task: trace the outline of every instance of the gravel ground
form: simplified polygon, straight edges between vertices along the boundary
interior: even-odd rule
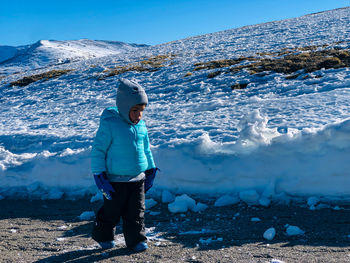
[[[90,237],[92,220],[81,220],[77,217],[85,211],[97,211],[101,203],[90,203],[89,199],[75,200],[21,200],[5,199],[0,201],[0,262],[194,262],[271,262],[274,258],[286,262],[350,262],[350,205],[342,204],[340,211],[328,208],[314,211],[299,205],[273,205],[269,208],[251,207],[241,203],[236,205],[224,207],[213,207],[213,200],[201,200],[209,205],[208,209],[201,213],[188,212],[184,214],[171,214],[165,204],[159,204],[151,209],[152,213],[146,213],[146,228],[148,232],[150,249],[141,253],[133,253],[127,249],[122,241],[121,228],[117,226],[116,233],[117,248],[102,251]],[[306,232],[303,236],[286,236],[286,224],[297,226]],[[276,230],[276,237],[271,241],[266,241],[263,237],[263,232],[273,226]],[[260,222],[251,222],[252,217],[260,218]]]

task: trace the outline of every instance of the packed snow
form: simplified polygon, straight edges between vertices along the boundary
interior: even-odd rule
[[[238,74],[222,74],[214,78],[206,78],[212,70],[193,71],[195,63],[246,56],[254,56],[260,52],[270,52],[313,45],[340,48],[350,48],[350,7],[298,18],[245,27],[194,37],[156,46],[128,46],[120,52],[119,44],[114,48],[86,40],[62,42],[58,41],[40,41],[31,47],[20,48],[0,47],[0,118],[0,197],[26,197],[47,199],[80,197],[88,194],[95,195],[92,201],[100,200],[90,169],[90,154],[92,141],[99,124],[99,117],[104,108],[115,105],[116,89],[119,77],[135,79],[144,86],[149,97],[149,102],[144,115],[148,128],[155,160],[161,171],[148,195],[155,196],[161,191],[163,202],[169,203],[170,212],[179,212],[191,209],[202,211],[205,206],[188,200],[193,193],[224,198],[217,200],[217,206],[233,204],[241,200],[250,205],[269,206],[273,200],[287,202],[291,198],[318,198],[305,201],[312,208],[327,200],[347,200],[350,196],[350,163],[347,158],[350,154],[350,68],[322,69],[313,73],[318,78],[306,78],[286,79],[283,74],[270,72],[264,75],[251,75],[244,70]],[[164,66],[153,72],[127,72],[115,77],[100,78],[108,68],[132,64],[149,57],[174,54]],[[35,82],[23,87],[8,85],[13,81],[53,69],[74,69],[59,78]],[[245,90],[231,90],[231,85],[242,82],[250,83]],[[23,52],[24,56],[17,56],[17,52]],[[72,55],[80,57],[77,62]]]

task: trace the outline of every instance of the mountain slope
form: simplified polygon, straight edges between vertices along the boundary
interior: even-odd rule
[[[56,191],[79,194],[95,190],[89,167],[91,144],[99,122],[99,116],[104,108],[115,104],[116,88],[120,77],[137,79],[146,89],[150,102],[144,115],[148,126],[156,162],[162,171],[156,183],[156,187],[177,192],[216,194],[223,193],[235,194],[247,190],[257,191],[260,197],[281,199],[287,196],[318,196],[342,198],[350,198],[348,170],[350,165],[346,160],[350,154],[349,118],[350,106],[350,72],[347,62],[350,45],[350,7],[297,18],[229,30],[190,38],[119,54],[63,64],[17,74],[6,74],[0,80],[0,118],[0,175],[4,176],[0,183],[0,189],[21,187],[23,193],[55,195]],[[67,73],[54,78],[42,78],[21,87],[12,82],[46,73],[52,70],[60,70]],[[294,61],[310,63],[316,55],[321,58],[320,64],[307,70],[307,65],[295,66]],[[267,64],[284,63],[293,70],[279,71]],[[1,190],[2,195],[11,195],[9,191]]]
[[[0,46],[0,68],[17,68],[18,70],[23,69],[33,69],[75,61],[118,54],[130,51],[135,51],[140,48],[146,47],[146,45],[129,44],[115,41],[100,41],[94,40],[82,39],[80,40],[63,41],[47,40],[41,40],[31,45],[16,47]]]

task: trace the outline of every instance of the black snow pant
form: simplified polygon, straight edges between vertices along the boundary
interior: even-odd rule
[[[92,233],[92,238],[98,242],[114,241],[114,227],[119,223],[121,216],[123,220],[123,230],[126,246],[132,248],[140,242],[147,240],[145,233],[144,219],[145,205],[144,180],[136,182],[123,182],[111,183],[115,191],[112,195],[112,200],[109,200],[104,197],[104,204],[97,213]]]

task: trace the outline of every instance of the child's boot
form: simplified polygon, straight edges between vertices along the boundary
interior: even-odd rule
[[[141,242],[139,243],[132,249],[136,252],[140,252],[144,251],[148,249],[148,246],[146,242]]]
[[[105,250],[106,249],[110,249],[115,247],[116,245],[115,241],[107,241],[105,242],[99,242],[99,244],[101,247],[101,248]]]

